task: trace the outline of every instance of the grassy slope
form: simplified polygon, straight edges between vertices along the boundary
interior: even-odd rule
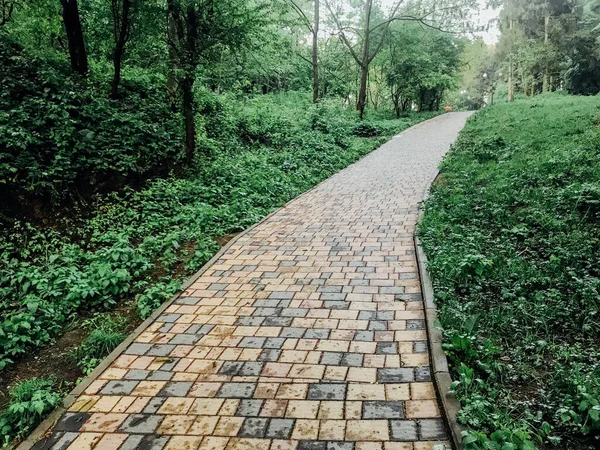
[[[429,261],[447,348],[454,371],[455,387],[463,407],[459,418],[473,430],[465,439],[466,448],[523,449],[556,445],[562,449],[598,448],[600,425],[600,317],[598,313],[600,306],[600,99],[596,97],[575,97],[552,94],[487,108],[471,118],[441,168],[441,174],[428,199],[420,233]]]

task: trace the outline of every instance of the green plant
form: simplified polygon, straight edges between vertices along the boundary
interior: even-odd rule
[[[77,361],[78,366],[81,367],[86,376],[126,338],[127,334],[125,328],[125,320],[122,316],[102,314],[94,317],[85,321],[82,325],[90,331],[82,343],[76,351],[74,355]]]
[[[31,379],[20,381],[9,390],[9,402],[7,407],[0,415],[0,433],[3,445],[8,444],[12,439],[25,436],[42,420],[44,416],[58,404],[62,396],[55,389],[55,384],[53,380],[40,378],[31,378]]]

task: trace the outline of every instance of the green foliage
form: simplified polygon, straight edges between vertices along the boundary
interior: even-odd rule
[[[74,356],[86,376],[127,337],[125,330],[125,318],[118,316],[103,314],[84,321],[83,326],[91,331],[89,333],[75,353]]]
[[[148,318],[152,312],[168,299],[181,289],[181,283],[177,280],[168,280],[164,281],[160,281],[148,288],[141,294],[138,295],[136,305],[139,316],[143,319]]]
[[[532,100],[488,107],[471,118],[442,166],[441,174],[431,191],[419,232],[428,257],[448,354],[455,374],[453,388],[463,404],[459,419],[470,427],[464,437],[465,449],[532,449],[544,444],[559,444],[561,449],[594,449],[600,427],[600,372],[599,359],[600,307],[600,267],[596,249],[600,248],[599,208],[600,170],[598,163],[600,143],[600,104],[597,98],[577,98],[564,95],[544,95]]]
[[[151,84],[140,77],[136,83],[126,83],[121,102],[107,100],[104,86],[92,78],[85,80],[68,74],[65,66],[48,59],[30,56],[17,44],[2,34],[0,38],[0,193],[7,198],[51,196],[55,201],[64,200],[78,201],[83,196],[88,197],[95,192],[119,188],[128,180],[143,179],[155,173],[165,173],[178,161],[180,150],[177,116],[170,113],[166,95],[160,91],[157,83]],[[18,211],[20,205],[3,202]]]
[[[9,394],[9,402],[6,410],[0,413],[0,442],[4,445],[8,444],[13,438],[26,436],[43,418],[46,414],[57,406],[62,396],[55,390],[54,381],[48,379],[36,378],[32,378],[27,380],[21,381],[11,388]]]
[[[366,122],[362,122],[354,127],[352,131],[352,135],[363,137],[372,137],[380,135],[380,130],[374,125]]]

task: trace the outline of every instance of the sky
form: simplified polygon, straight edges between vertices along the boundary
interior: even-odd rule
[[[479,0],[480,7],[478,11],[475,16],[478,24],[484,26],[492,21],[492,20],[497,19],[500,11],[499,9],[495,10],[485,7],[485,0]],[[500,32],[498,26],[495,21],[492,25],[491,23],[489,30],[485,32],[476,33],[477,35],[482,37],[487,44],[489,45],[497,43],[499,38]]]

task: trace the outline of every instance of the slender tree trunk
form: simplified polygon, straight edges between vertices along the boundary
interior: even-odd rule
[[[511,46],[509,60],[508,84],[508,101],[513,103],[514,99],[514,65],[512,53],[512,44]],[[513,19],[511,18],[509,22],[509,30],[512,30],[513,26]]]
[[[360,82],[357,109],[359,111],[361,120],[363,119],[365,106],[366,106],[367,94],[368,70],[369,66],[370,38],[370,20],[372,4],[372,0],[365,0],[365,14],[364,35],[361,61],[360,68]]]
[[[118,90],[121,77],[121,64],[126,44],[129,34],[130,20],[131,0],[123,0],[122,5],[120,18],[122,23],[114,25],[118,31],[116,38],[116,43],[113,56],[114,66],[114,72],[111,90],[111,97],[114,99],[118,98]],[[119,16],[113,13],[115,20]]]
[[[312,53],[312,59],[313,81],[313,103],[317,103],[319,98],[319,85],[318,50],[318,42],[319,20],[319,0],[314,0],[314,17],[313,30]]]
[[[61,0],[63,20],[68,41],[71,66],[73,71],[81,75],[85,75],[88,71],[88,65],[87,56],[81,24],[78,8],[77,0]]]
[[[545,5],[544,30],[544,45],[547,51],[549,37],[549,32],[550,14],[547,2]],[[549,88],[549,70],[548,63],[546,60],[544,68],[543,80],[542,91],[544,93],[548,92]]]
[[[194,108],[193,87],[194,81],[187,75],[182,82],[182,101],[185,131],[185,147],[186,159],[188,163],[192,163],[195,153],[195,138],[196,134],[195,125]]]

